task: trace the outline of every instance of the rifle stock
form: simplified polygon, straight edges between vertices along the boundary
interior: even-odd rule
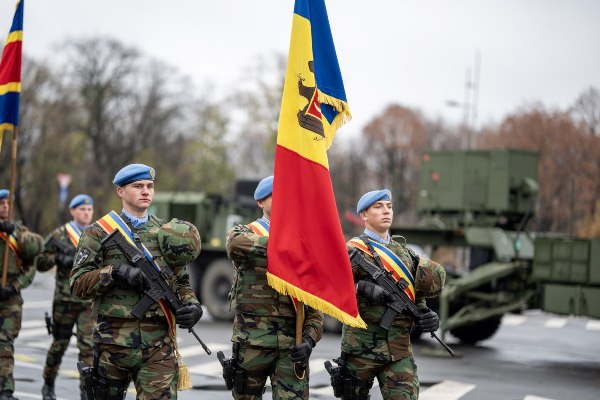
[[[46,245],[52,249],[53,249],[58,252],[60,252],[66,255],[73,256],[75,255],[76,250],[75,248],[64,243],[56,239],[55,237],[51,236],[48,240]]]

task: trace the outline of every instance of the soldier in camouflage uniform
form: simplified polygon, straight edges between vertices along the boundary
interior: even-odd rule
[[[163,311],[155,302],[139,321],[130,313],[150,285],[149,279],[136,267],[132,265],[118,247],[103,247],[100,242],[107,235],[104,229],[106,218],[116,214],[110,213],[88,227],[80,239],[70,280],[72,294],[76,297],[93,300],[93,313],[96,319],[93,333],[95,378],[93,387],[95,399],[120,400],[132,379],[137,392],[137,399],[177,399],[178,366],[176,351],[176,337],[170,333],[170,327]],[[145,246],[155,262],[162,270],[169,266],[174,274],[166,280],[186,306],[177,311],[175,321],[180,328],[189,329],[197,323],[202,314],[202,309],[189,284],[189,278],[185,266],[200,254],[200,238],[195,226],[175,219],[168,223],[148,213],[154,193],[154,169],[142,164],[130,164],[117,173],[113,182],[123,205],[121,223],[127,224],[138,247]]]
[[[87,365],[91,365],[92,359],[92,339],[93,321],[91,317],[91,300],[79,300],[72,297],[69,284],[69,278],[73,264],[75,251],[81,234],[92,223],[93,209],[93,200],[89,195],[79,194],[72,199],[69,205],[70,212],[73,220],[53,230],[46,240],[43,253],[36,259],[36,269],[41,272],[48,271],[56,265],[56,279],[52,315],[53,322],[52,329],[53,341],[48,351],[43,374],[44,384],[42,388],[42,394],[43,400],[56,400],[54,386],[63,355],[68,347],[74,325],[77,324],[77,345],[79,352],[79,361],[83,361]],[[80,382],[81,398],[85,398],[85,393]]]
[[[0,258],[1,269],[7,268],[7,285],[0,287],[0,400],[13,400],[14,384],[13,372],[14,368],[14,348],[13,344],[19,333],[21,327],[23,300],[20,291],[30,285],[35,275],[34,259],[42,249],[43,243],[43,237],[29,231],[26,227],[19,222],[8,221],[9,209],[9,191],[5,189],[0,189]],[[9,252],[8,265],[3,265],[4,253],[8,237],[9,243]]]
[[[373,281],[370,276],[361,269],[353,266],[360,315],[367,324],[367,330],[343,326],[341,349],[342,354],[339,360],[344,375],[350,377],[352,384],[342,396],[344,400],[365,400],[369,398],[369,392],[375,378],[377,378],[383,398],[387,400],[417,400],[419,391],[419,383],[410,340],[410,332],[413,321],[406,315],[398,314],[387,332],[379,325],[387,306],[389,293]],[[398,242],[388,234],[393,215],[392,204],[392,195],[388,189],[369,192],[362,196],[358,203],[357,212],[365,223],[364,234],[347,242],[349,252],[357,248],[365,253],[364,256],[373,263],[384,269],[400,267],[400,275],[405,270],[407,282],[412,280],[413,294],[415,302],[424,313],[418,324],[420,329],[425,332],[433,332],[439,328],[439,319],[436,313],[428,309],[425,303],[426,298],[438,296],[445,282],[445,271],[439,264],[417,255],[402,243]],[[373,252],[377,253],[379,261],[372,257]],[[348,391],[352,393],[351,397],[347,396]]]
[[[302,331],[303,339],[301,344],[295,345],[296,314],[291,298],[280,294],[268,285],[266,275],[268,234],[273,176],[269,176],[260,182],[255,192],[254,197],[264,214],[262,218],[248,225],[237,225],[226,236],[226,250],[235,267],[235,279],[230,296],[235,312],[232,341],[233,345],[233,355],[238,373],[234,382],[233,397],[239,400],[261,399],[264,392],[267,376],[271,380],[273,399],[307,399],[309,394],[308,375],[308,362],[312,349],[322,336],[323,313],[308,307]],[[305,379],[299,379],[294,371],[293,363],[297,363],[302,368],[306,369]]]

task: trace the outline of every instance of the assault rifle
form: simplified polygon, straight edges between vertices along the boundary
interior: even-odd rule
[[[153,303],[158,303],[162,300],[166,303],[169,309],[174,313],[185,306],[178,296],[167,283],[167,279],[173,276],[173,272],[168,267],[164,267],[159,271],[154,266],[136,246],[127,241],[119,230],[115,230],[100,242],[104,248],[112,247],[116,246],[124,253],[127,258],[135,267],[139,268],[142,272],[151,282],[151,287],[134,307],[131,314],[138,319],[142,319],[145,313]],[[188,332],[192,333],[208,355],[212,353],[192,328],[188,328]]]
[[[47,245],[48,247],[66,255],[70,256],[74,256],[76,251],[76,249],[72,246],[70,246],[61,241],[56,239],[55,237],[51,236],[48,240]]]
[[[423,313],[408,296],[404,291],[408,286],[408,282],[402,278],[397,282],[391,277],[387,271],[383,270],[376,265],[367,260],[363,255],[360,250],[354,249],[350,255],[350,261],[352,265],[360,268],[370,276],[374,281],[391,295],[392,301],[387,304],[387,308],[380,322],[381,327],[388,330],[398,314],[403,313],[409,316],[413,321],[418,322]],[[453,356],[455,355],[451,348],[434,333],[436,332],[431,332],[431,337],[435,339]]]

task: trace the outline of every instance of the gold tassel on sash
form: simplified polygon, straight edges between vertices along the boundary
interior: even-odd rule
[[[177,391],[181,391],[186,390],[192,388],[192,385],[190,376],[189,371],[177,349],[176,345],[175,351],[177,362],[179,367],[178,372],[178,376]]]

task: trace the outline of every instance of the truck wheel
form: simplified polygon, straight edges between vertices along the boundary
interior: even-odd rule
[[[458,327],[450,330],[451,334],[458,338],[463,343],[472,345],[478,342],[492,337],[500,327],[502,316],[495,316],[467,325]]]
[[[213,261],[208,265],[207,269],[202,278],[201,289],[200,293],[202,298],[202,302],[214,320],[221,321],[229,321],[233,319],[234,314],[233,310],[230,310],[228,295],[232,286],[234,270],[232,263],[228,259],[220,258]]]

